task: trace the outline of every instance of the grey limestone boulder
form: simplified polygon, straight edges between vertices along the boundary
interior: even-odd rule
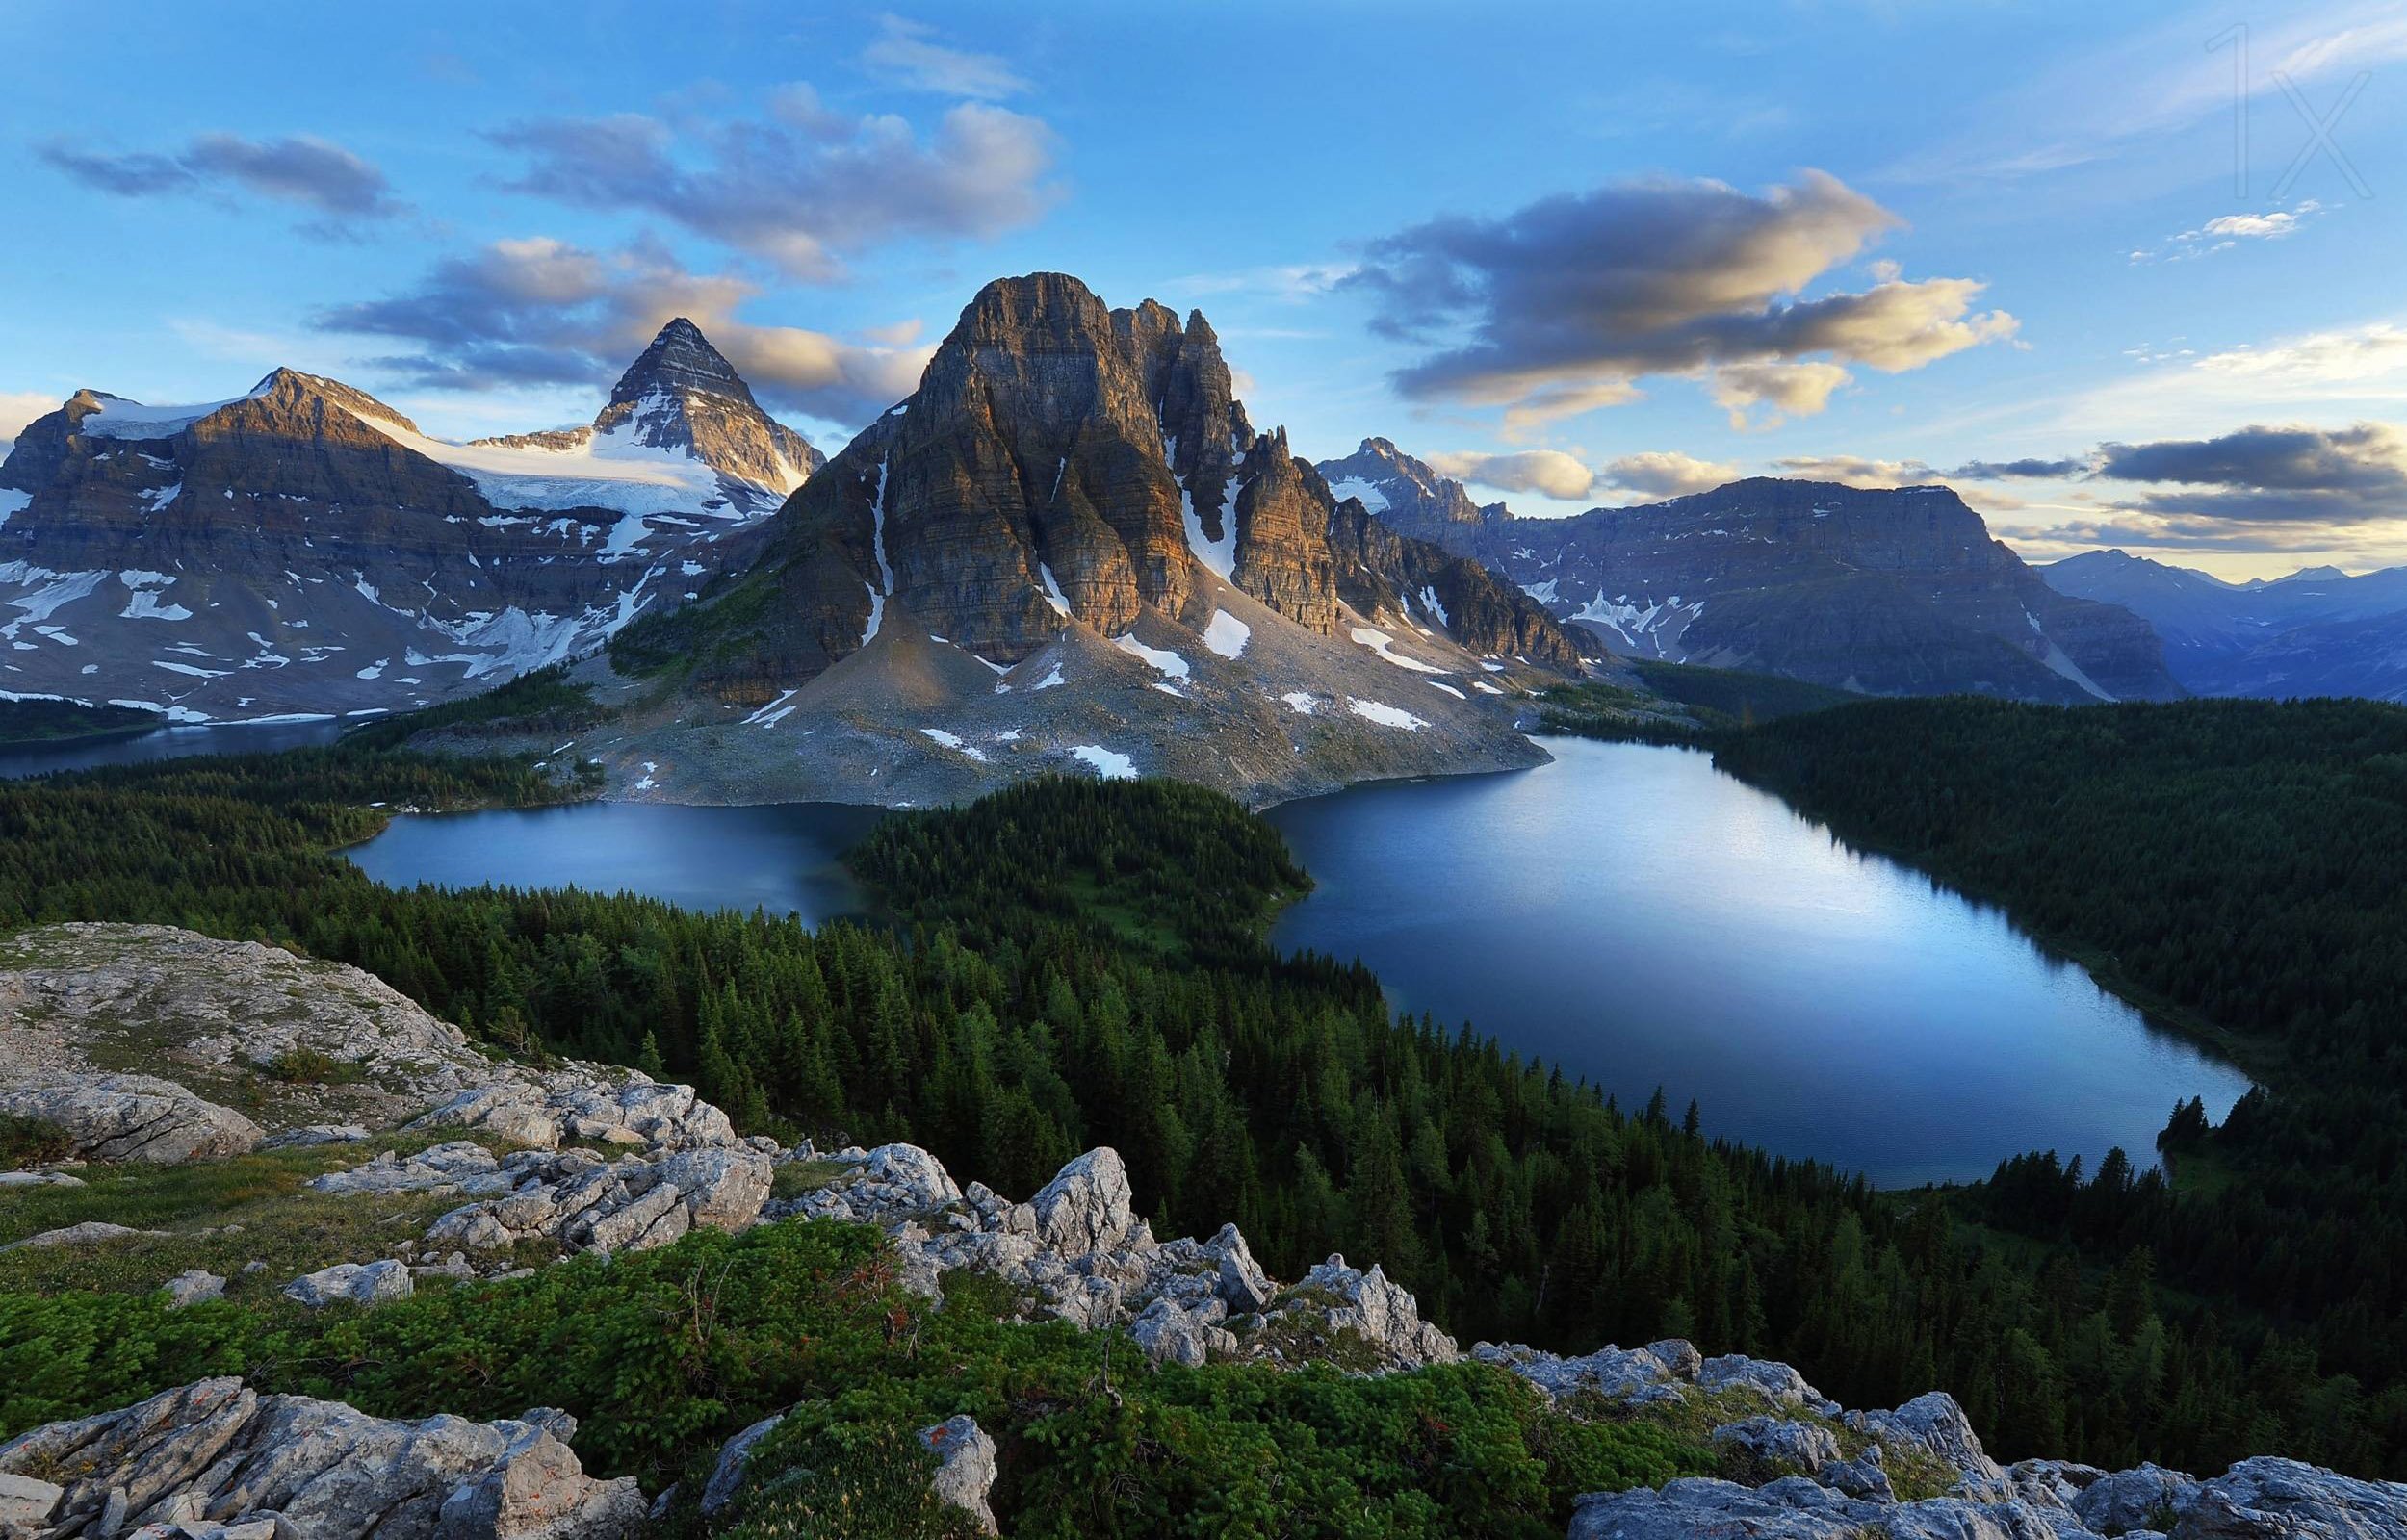
[[[0,1088],[0,1112],[50,1123],[63,1131],[78,1157],[98,1161],[135,1161],[163,1164],[246,1153],[263,1142],[264,1132],[245,1115],[204,1100],[175,1082],[137,1074],[112,1075]]]

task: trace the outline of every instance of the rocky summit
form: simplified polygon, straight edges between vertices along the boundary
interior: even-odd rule
[[[917,391],[862,433],[785,504],[756,566],[693,604],[630,628],[609,651],[634,710],[577,750],[617,771],[620,786],[687,802],[813,796],[897,803],[953,799],[1034,771],[1176,775],[1263,801],[1366,779],[1533,762],[1537,754],[1513,732],[1513,699],[1602,653],[1476,563],[1380,526],[1359,502],[1342,500],[1281,430],[1257,431],[1233,395],[1231,372],[1208,321],[1152,302],[1115,311],[1074,277],[1043,272],[988,284],[935,353]]]
[[[688,321],[665,327],[587,427],[463,443],[433,440],[399,410],[343,383],[279,368],[241,397],[193,405],[152,406],[88,389],[22,430],[0,475],[0,691],[147,707],[177,723],[352,714],[402,708],[490,686],[521,672],[586,651],[645,609],[676,602],[754,551],[762,522],[820,462],[809,443],[764,413],[743,382]]]

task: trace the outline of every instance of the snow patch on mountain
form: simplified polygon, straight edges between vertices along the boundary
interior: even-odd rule
[[[1388,633],[1369,627],[1353,627],[1350,632],[1353,641],[1371,650],[1387,662],[1413,672],[1432,675],[1441,675],[1449,672],[1396,652],[1393,648],[1394,638]]]
[[[1136,639],[1133,634],[1125,634],[1115,639],[1114,645],[1144,661],[1169,678],[1183,680],[1191,677],[1191,667],[1185,658],[1176,652],[1149,647]]]
[[[1205,647],[1224,658],[1234,659],[1241,657],[1251,637],[1251,627],[1224,610],[1216,610],[1204,634]]]
[[[1391,505],[1387,495],[1377,483],[1358,476],[1348,478],[1331,483],[1331,491],[1335,500],[1342,501],[1350,498],[1360,500],[1367,509],[1375,514],[1385,512]]]
[[[1379,702],[1349,698],[1348,708],[1353,714],[1381,725],[1415,732],[1431,725],[1424,719],[1406,710]]]
[[[1131,757],[1127,755],[1094,745],[1077,745],[1071,750],[1073,757],[1091,767],[1104,780],[1133,780],[1138,778],[1138,772]]]

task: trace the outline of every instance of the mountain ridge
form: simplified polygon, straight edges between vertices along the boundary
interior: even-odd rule
[[[1950,488],[1861,489],[1826,482],[1754,476],[1660,502],[1597,508],[1563,519],[1515,518],[1500,504],[1474,510],[1463,489],[1382,440],[1367,440],[1353,457],[1322,464],[1384,499],[1451,552],[1479,560],[1542,603],[1557,621],[1585,629],[1618,654],[1772,672],[1876,695],[1967,691],[2051,702],[2168,698],[2181,693],[2145,621],[2115,606],[2065,599],[2003,545]]]
[[[2234,584],[2201,572],[2110,550],[2085,552],[2038,569],[2043,579],[2062,593],[2124,606],[2147,620],[2164,639],[2169,666],[2186,686],[2205,693],[2270,697],[2331,694],[2407,702],[2407,568],[2390,568],[2354,576],[2330,567],[2304,569],[2279,578]]]
[[[279,367],[242,397],[186,406],[149,406],[99,391],[82,390],[19,433],[0,475],[0,690],[142,706],[185,722],[374,712],[428,704],[588,650],[647,605],[749,555],[759,525],[817,461],[817,450],[760,409],[741,380],[688,321],[667,326],[587,428],[456,444],[428,438],[404,413],[346,383]]]

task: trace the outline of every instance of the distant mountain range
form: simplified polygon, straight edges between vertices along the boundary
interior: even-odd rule
[[[726,360],[682,319],[669,324],[622,378],[590,426],[461,444],[432,440],[394,407],[336,381],[280,369],[228,401],[155,407],[88,389],[24,428],[0,472],[0,692],[142,704],[182,722],[371,712],[417,706],[591,649],[648,604],[678,599],[754,552],[761,524],[824,459],[802,436],[768,418]]]
[[[1373,778],[1528,762],[1519,703],[1547,681],[1643,657],[1768,672],[1873,695],[1968,691],[2067,704],[2208,693],[2407,695],[2407,571],[2235,584],[2111,552],[2032,569],[1946,487],[1876,490],[1762,477],[1655,503],[1537,520],[1487,503],[1383,437],[1315,466],[1248,418],[1210,323],[1152,302],[1115,311],[1073,277],[1042,272],[989,284],[966,308],[913,393],[830,459],[764,411],[735,369],[688,321],[664,326],[585,426],[453,443],[430,438],[393,407],[343,383],[281,369],[231,400],[158,407],[85,390],[22,431],[0,475],[0,695],[137,705],[186,722],[382,713],[480,689],[549,662],[575,659],[613,711],[576,750],[605,762],[621,791],[697,801],[830,797],[895,803],[957,798],[1031,770],[1177,774],[1265,800]]]
[[[2205,574],[2111,550],[2088,552],[2038,569],[2049,585],[2065,594],[2124,607],[2144,618],[2164,641],[2167,665],[2185,686],[2198,693],[2268,697],[2347,695],[2407,702],[2407,567],[2350,577],[2333,568],[2307,569],[2279,579],[2231,583]]]
[[[1584,629],[1617,654],[1771,672],[1872,694],[1974,692],[2058,703],[2164,698],[2182,694],[2148,626],[2124,609],[2059,593],[1988,532],[1979,516],[1944,486],[1868,491],[1822,482],[1753,478],[1655,504],[1595,509],[1568,519],[1516,519],[1501,505],[1475,506],[1461,487],[1383,439],[1369,439],[1349,458],[1320,462],[1323,476],[1377,515],[1500,571],[1563,623]]]

